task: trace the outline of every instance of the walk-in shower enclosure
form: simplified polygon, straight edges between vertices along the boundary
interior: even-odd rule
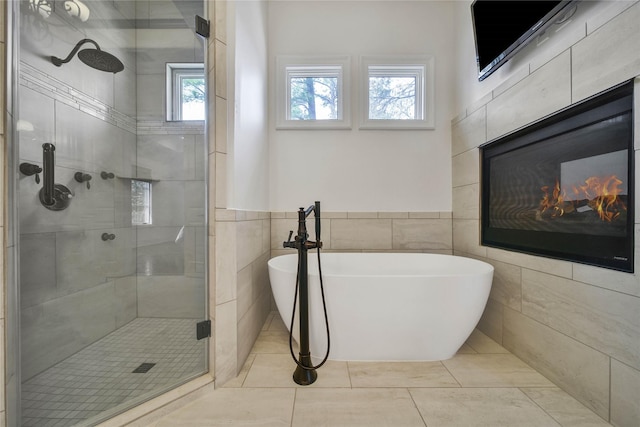
[[[205,16],[204,1],[176,0],[99,1],[23,0],[10,3],[9,76],[10,232],[19,256],[9,262],[7,318],[7,418],[11,426],[93,425],[191,379],[207,371],[207,339],[196,339],[197,324],[207,318],[206,293],[206,200],[207,152],[205,132],[206,78],[205,40],[195,33],[195,15]]]

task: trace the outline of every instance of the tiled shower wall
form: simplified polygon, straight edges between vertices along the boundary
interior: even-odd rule
[[[569,262],[549,259],[481,246],[479,242],[480,211],[479,202],[479,145],[485,142],[640,74],[640,52],[637,41],[640,37],[640,3],[620,3],[612,4],[607,14],[601,14],[565,35],[562,43],[550,47],[544,61],[534,63],[469,108],[453,121],[452,165],[453,169],[453,253],[486,260],[495,267],[494,282],[487,308],[479,324],[480,329],[605,419],[618,426],[640,426],[640,409],[637,398],[640,394],[640,255],[638,248],[640,183],[636,177],[636,256],[635,275]],[[640,79],[635,79],[635,131],[636,165],[640,159],[640,111]]]

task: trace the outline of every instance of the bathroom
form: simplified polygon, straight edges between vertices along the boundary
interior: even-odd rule
[[[640,391],[640,306],[640,282],[631,274],[485,247],[479,244],[479,195],[478,145],[640,74],[640,59],[636,45],[640,8],[638,2],[583,2],[571,21],[541,38],[484,81],[478,82],[468,2],[394,1],[242,2],[208,2],[203,13],[211,23],[211,36],[203,43],[195,36],[193,52],[201,42],[208,73],[208,195],[208,238],[193,245],[206,251],[208,263],[194,255],[193,272],[208,274],[208,292],[200,291],[199,303],[205,300],[212,325],[207,354],[209,372],[158,398],[168,401],[213,382],[220,387],[237,377],[272,309],[266,262],[270,257],[286,253],[281,244],[296,225],[295,209],[319,199],[324,205],[323,239],[326,251],[416,251],[463,255],[491,262],[496,270],[491,296],[478,328],[604,419],[615,425],[637,425],[640,415],[633,399]],[[433,129],[405,130],[359,130],[356,67],[360,55],[417,55],[434,56],[435,111]],[[276,55],[312,55],[349,56],[352,60],[350,129],[276,130]],[[12,266],[16,257],[10,217],[2,216],[5,239],[3,332],[7,338],[4,413],[10,426],[16,403],[12,327]],[[136,106],[119,104],[117,109],[136,109],[137,121],[154,120],[140,112],[163,102],[140,95]],[[73,204],[100,188],[99,169],[89,188],[77,186]],[[41,46],[50,55],[65,56],[80,37],[63,46]],[[117,80],[126,73],[132,52],[120,52],[104,47],[125,62],[125,71],[112,77]],[[103,74],[76,63],[77,74],[96,79]],[[11,147],[9,119],[2,131],[4,147]],[[137,40],[138,46],[154,46],[155,38]],[[15,48],[10,37],[3,42],[6,53]],[[139,89],[137,93],[160,96],[162,92]],[[160,78],[136,79],[140,86]],[[181,226],[170,224],[172,240]],[[137,408],[139,412],[153,404],[154,399]],[[191,62],[203,59],[194,57],[177,61]],[[13,197],[6,187],[4,201]],[[122,231],[112,243],[121,243]]]

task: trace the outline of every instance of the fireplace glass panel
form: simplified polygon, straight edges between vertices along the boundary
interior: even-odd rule
[[[482,219],[482,241],[484,245],[504,248],[627,271],[633,271],[633,191],[632,144],[633,126],[631,85],[627,85],[620,89],[596,97],[506,137],[483,146]]]

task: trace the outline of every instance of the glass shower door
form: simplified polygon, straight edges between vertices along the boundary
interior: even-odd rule
[[[207,318],[206,295],[206,152],[204,114],[193,116],[174,115],[175,106],[204,111],[206,88],[203,69],[205,42],[194,34],[195,14],[204,15],[202,0],[79,1],[29,0],[20,2],[17,107],[18,163],[17,196],[19,227],[19,257],[20,425],[92,425],[206,372],[207,339],[196,339],[196,324]],[[201,73],[191,73],[188,79],[176,80],[167,64],[180,64]]]

